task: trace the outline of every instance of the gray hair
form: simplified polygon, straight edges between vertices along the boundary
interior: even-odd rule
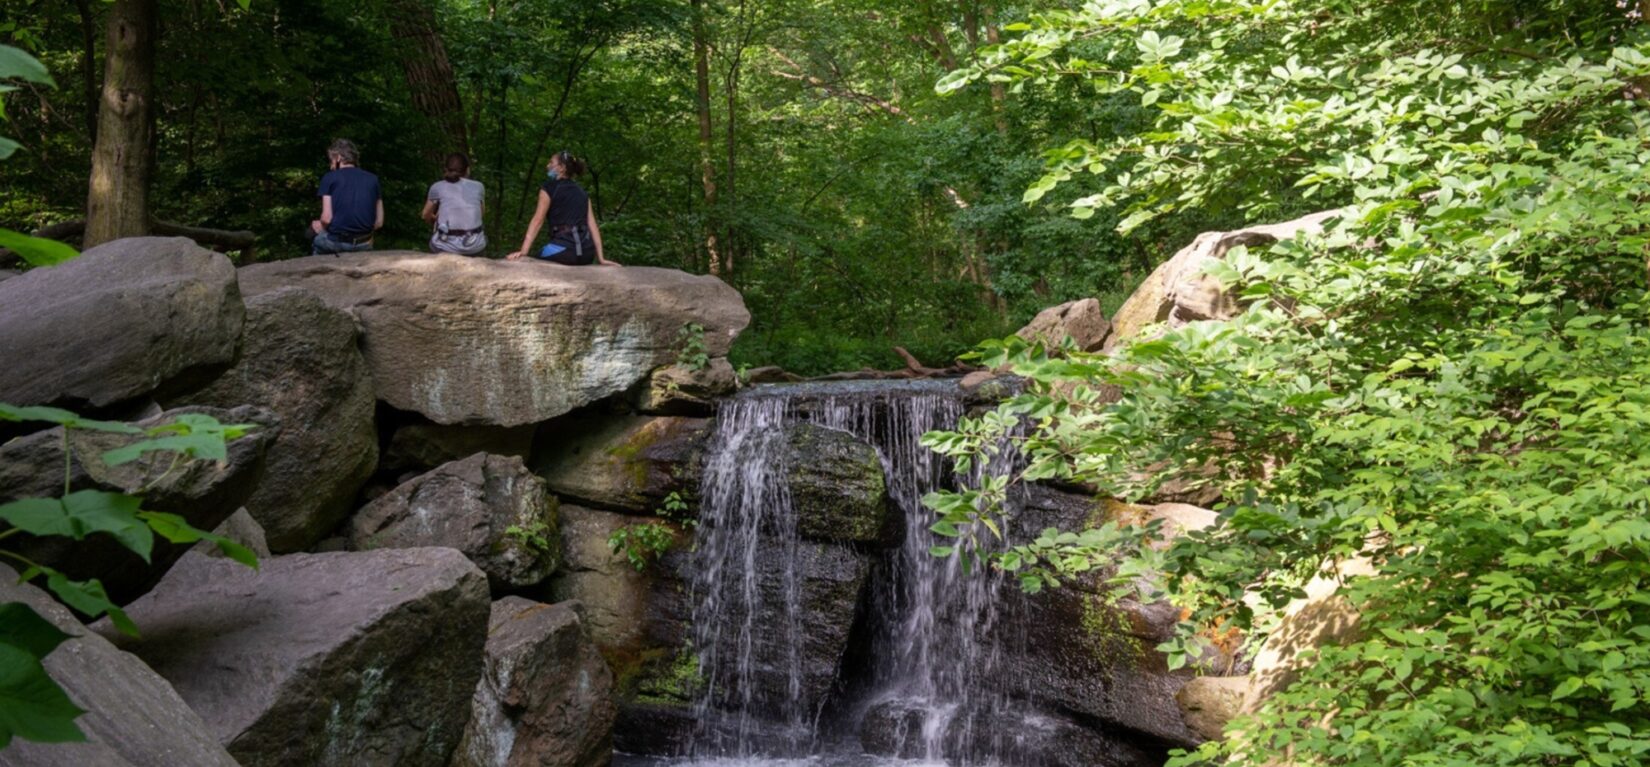
[[[355,144],[347,139],[340,138],[333,140],[327,152],[336,157],[341,163],[350,164],[358,164],[359,158],[359,151]]]

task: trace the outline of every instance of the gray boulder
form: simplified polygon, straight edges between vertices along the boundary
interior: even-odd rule
[[[1112,728],[1121,728],[1148,735],[1161,743],[1192,747],[1203,740],[1186,726],[1174,698],[1195,672],[1189,667],[1170,672],[1165,658],[1154,646],[1172,637],[1180,611],[1166,602],[1142,603],[1106,584],[1100,571],[1083,578],[1069,579],[1061,589],[1048,589],[1034,595],[1013,595],[1016,619],[1000,629],[1008,634],[1000,639],[1005,651],[999,662],[999,678],[1006,682],[1008,694],[1098,721]],[[1117,513],[1106,500],[1032,486],[1012,527],[1014,539],[1026,540],[1048,527],[1074,532],[1096,526]]]
[[[160,391],[178,391],[203,383],[233,361],[241,334],[244,312],[234,268],[225,256],[203,249],[185,238],[135,238],[112,241],[86,251],[79,257],[56,266],[34,269],[0,283],[0,361],[0,402],[21,405],[56,403],[73,407],[104,407]]]
[[[722,356],[750,318],[738,293],[716,278],[648,267],[567,269],[541,264],[392,251],[303,258],[247,266],[240,273],[248,296],[293,284],[311,289],[332,305],[356,312],[365,333],[364,349],[379,399],[439,423],[511,426],[542,421],[631,388],[656,368],[673,362],[682,350],[681,329],[692,322],[705,328],[703,343],[710,356]]]
[[[443,546],[460,550],[485,573],[495,589],[521,588],[539,583],[555,569],[559,546],[554,508],[542,480],[528,471],[519,458],[477,454],[463,460],[449,463],[407,482],[362,508],[351,521],[350,544],[354,550]]]
[[[151,593],[129,606],[128,613],[144,632],[140,640],[116,634],[105,619],[93,627],[164,676],[237,760],[248,767],[323,764],[445,766],[462,733],[481,670],[490,604],[484,575],[456,550],[427,548],[275,557],[255,571],[226,560],[187,555]]]
[[[224,537],[247,548],[261,560],[272,556],[267,544],[263,529],[245,508],[241,508],[235,512],[211,532]],[[211,557],[223,557],[227,556],[213,541],[200,541],[190,550]]]
[[[889,501],[883,468],[875,448],[845,432],[805,423],[787,426],[786,445],[787,488],[797,517],[797,533],[805,538],[824,541],[868,543],[889,546],[899,543],[902,526]]]
[[[169,683],[137,658],[112,646],[107,640],[83,626],[74,616],[40,589],[17,583],[18,572],[0,563],[0,603],[23,602],[70,637],[43,660],[47,672],[86,713],[75,720],[89,740],[82,743],[41,744],[17,739],[0,751],[0,767],[236,767],[236,763],[198,715],[179,696]]]
[[[725,357],[710,359],[704,368],[696,369],[677,364],[655,369],[635,396],[634,405],[639,412],[661,415],[684,415],[707,416],[714,414],[716,399],[732,394],[737,388],[737,379],[733,367]]]
[[[486,665],[472,702],[472,717],[453,761],[454,767],[602,767],[612,760],[612,730],[616,714],[612,673],[583,629],[577,602],[550,605],[512,596],[493,603],[486,647]]]
[[[609,542],[615,533],[624,528],[663,522],[564,504],[560,506],[561,568],[550,584],[550,595],[556,601],[578,600],[583,606],[584,624],[597,645],[614,657],[639,654],[646,646],[648,603],[661,568],[648,566],[638,571],[622,553],[614,551]],[[678,535],[678,547],[685,548],[685,536]]]
[[[568,500],[599,508],[645,513],[653,513],[672,492],[687,496],[696,494],[701,457],[713,423],[707,418],[595,415],[556,420],[540,429],[532,460],[535,470],[545,478],[552,492]]]
[[[1087,352],[1099,351],[1104,345],[1107,337],[1111,331],[1111,324],[1096,299],[1087,298],[1044,309],[1030,323],[1016,332],[1020,338],[1029,342],[1041,343],[1050,348],[1059,346],[1068,338],[1081,350]]]
[[[230,410],[211,408],[179,408],[136,423],[144,429],[168,423],[179,414],[194,412],[209,414],[225,424],[260,423],[261,427],[229,444],[227,462],[203,460],[183,461],[173,468],[173,453],[151,453],[121,466],[108,466],[100,456],[145,437],[76,429],[69,432],[67,442],[70,452],[67,480],[71,490],[93,489],[126,493],[142,492],[144,509],[178,514],[198,529],[213,530],[246,502],[262,474],[265,451],[279,430],[279,418],[263,408],[244,406]],[[114,601],[121,604],[142,594],[189,548],[189,544],[174,544],[156,537],[150,560],[145,561],[108,535],[94,534],[79,542],[60,537],[37,538],[24,534],[8,540],[7,547],[36,562],[59,569],[75,579],[99,578]],[[59,497],[65,482],[64,433],[59,427],[0,444],[0,503],[28,497]]]
[[[393,472],[426,470],[479,453],[527,458],[531,450],[535,425],[512,427],[449,425],[417,423],[401,426],[395,429],[380,461],[380,469]]]
[[[280,416],[283,429],[269,450],[264,478],[245,505],[265,530],[271,550],[282,553],[306,549],[338,525],[351,510],[356,493],[377,462],[378,446],[374,423],[375,400],[366,365],[358,349],[356,323],[348,313],[329,307],[311,292],[285,288],[249,299],[242,355],[232,368],[204,389],[177,399],[176,403],[230,407],[244,403],[267,406]]]
[[[1330,221],[1345,215],[1344,209],[1317,212],[1288,222],[1253,226],[1226,232],[1205,232],[1158,266],[1115,313],[1111,321],[1112,332],[1105,340],[1104,350],[1110,352],[1123,342],[1141,337],[1149,326],[1160,322],[1171,328],[1202,320],[1226,320],[1236,316],[1244,307],[1238,296],[1205,271],[1210,262],[1223,260],[1228,252],[1237,247],[1261,248],[1280,241],[1320,232]]]
[[[759,712],[818,712],[833,690],[844,659],[870,568],[869,559],[842,545],[798,541],[792,553],[794,561],[787,560],[786,547],[776,543],[762,545],[755,556],[755,587],[759,608],[748,624],[760,628],[751,634],[749,690],[742,689],[737,675],[730,672],[738,666],[739,642],[727,641],[708,647],[713,665],[727,671],[712,696],[721,706],[732,707],[749,693],[753,711]],[[785,611],[787,583],[786,572],[794,567],[798,578],[798,636],[788,636]],[[795,640],[800,684],[795,699],[790,688],[791,649]],[[745,588],[736,576],[716,581],[720,588],[734,590]],[[729,602],[738,598],[730,592],[722,598]]]

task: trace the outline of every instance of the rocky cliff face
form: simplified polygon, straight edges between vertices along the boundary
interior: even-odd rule
[[[151,459],[110,467],[100,456],[138,436],[10,424],[0,447],[0,502],[84,489],[140,493],[145,504],[254,546],[264,557],[258,570],[161,540],[145,561],[97,534],[81,540],[10,535],[4,546],[79,577],[100,577],[141,629],[140,638],[119,634],[105,620],[90,631],[38,590],[16,586],[5,597],[35,605],[73,637],[48,658],[47,671],[92,713],[80,718],[91,744],[22,744],[0,751],[0,764],[490,765],[607,763],[617,702],[609,647],[681,645],[681,615],[649,592],[608,587],[600,579],[639,573],[607,541],[613,529],[655,521],[654,509],[674,492],[691,496],[706,419],[663,414],[709,415],[734,382],[723,354],[749,319],[739,295],[715,279],[651,268],[583,269],[404,253],[287,261],[240,269],[185,240],[144,238],[111,242],[74,261],[4,280],[0,314],[0,403],[68,405],[148,430],[187,410],[259,427],[231,443],[226,461]],[[563,522],[558,493],[628,512],[623,525],[590,525],[571,505]],[[704,366],[678,364],[688,344],[711,355]],[[589,534],[564,561],[564,531]],[[618,420],[601,400],[635,414]],[[591,609],[566,599],[590,594]]]

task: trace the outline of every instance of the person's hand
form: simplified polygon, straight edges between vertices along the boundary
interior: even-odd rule
[[[519,250],[505,255],[505,259],[513,261],[521,260],[525,255],[525,250]]]

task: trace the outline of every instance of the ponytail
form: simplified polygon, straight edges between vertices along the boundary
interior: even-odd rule
[[[566,178],[576,178],[585,174],[588,169],[587,163],[582,159],[574,156],[566,150],[563,150],[558,153],[558,157],[563,167],[566,171]]]
[[[469,167],[469,159],[464,153],[454,152],[447,156],[444,166],[444,180],[451,183],[456,183],[468,173]]]

